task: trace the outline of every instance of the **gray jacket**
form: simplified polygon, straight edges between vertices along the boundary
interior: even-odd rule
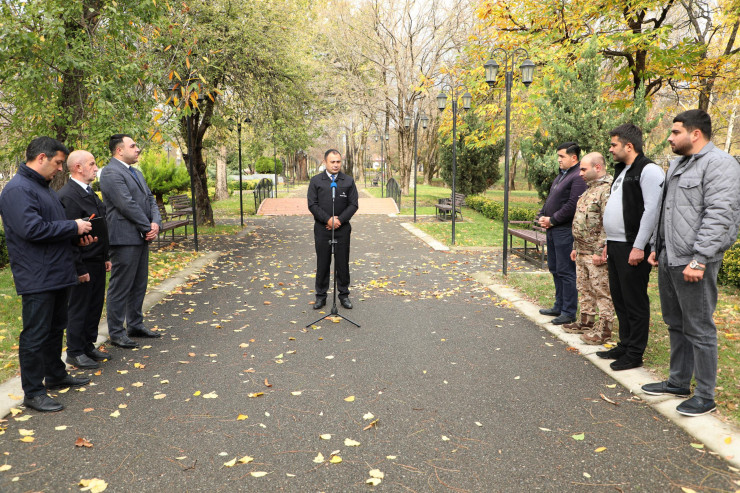
[[[138,170],[132,168],[140,180],[137,181],[126,166],[116,159],[111,159],[108,165],[104,167],[100,173],[100,187],[106,208],[106,220],[110,245],[140,245],[146,243],[144,239],[145,234],[151,230],[151,223],[158,223],[161,227],[161,218],[155,198],[146,184],[143,174]]]
[[[710,142],[698,153],[692,156],[676,158],[670,165],[662,192],[663,205],[661,213],[664,223],[665,245],[669,267],[686,265],[694,259],[701,263],[720,261],[724,253],[736,241],[740,224],[740,163],[730,155],[720,150]],[[651,242],[654,246],[659,237],[659,221]]]

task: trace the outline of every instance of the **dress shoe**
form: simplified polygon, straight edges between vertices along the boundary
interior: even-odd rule
[[[695,395],[693,397],[678,405],[676,409],[678,413],[687,416],[700,416],[716,410],[715,400],[703,398]]]
[[[320,298],[322,299],[317,298],[313,306],[313,309],[316,310],[323,308],[326,304],[326,298]]]
[[[162,338],[162,334],[156,332],[142,326],[141,328],[129,330],[128,332],[128,336],[131,337],[158,338]]]
[[[542,309],[539,310],[539,313],[543,315],[549,316],[553,316],[557,317],[561,314],[560,310],[553,307],[552,308]]]
[[[42,412],[55,412],[63,410],[64,406],[60,403],[54,400],[44,393],[31,398],[24,398],[23,403],[26,407]]]
[[[684,397],[688,397],[691,393],[690,388],[679,387],[671,384],[667,381],[661,381],[663,382],[652,383],[641,386],[643,392],[650,395],[672,395]]]
[[[46,388],[51,390],[72,387],[78,387],[83,386],[90,383],[90,378],[84,377],[75,377],[68,375],[60,381],[55,381],[45,382]]]
[[[641,358],[636,358],[624,355],[618,359],[610,364],[610,368],[615,371],[619,371],[631,369],[639,367],[643,365],[643,362]]]
[[[107,359],[110,359],[110,354],[99,350],[100,349],[94,349],[87,353],[86,353],[88,357],[94,360],[95,361],[103,361]]]
[[[118,347],[126,349],[131,349],[140,347],[138,343],[130,339],[127,335],[124,335],[119,338],[111,338],[111,344]]]
[[[351,302],[348,297],[346,298],[340,298],[340,304],[346,309],[351,309],[353,308],[353,304]]]
[[[570,316],[565,314],[561,314],[552,320],[551,321],[552,324],[557,325],[570,324],[574,322],[576,320],[574,316]]]
[[[101,366],[94,360],[87,356],[88,355],[83,354],[78,356],[67,356],[66,361],[67,363],[80,369],[96,369]]]
[[[614,359],[616,360],[622,357],[626,352],[624,348],[618,345],[606,351],[598,351],[594,354],[603,359]]]

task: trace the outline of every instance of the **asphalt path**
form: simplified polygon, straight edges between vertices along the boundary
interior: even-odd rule
[[[29,410],[10,418],[0,442],[0,491],[79,491],[80,479],[104,479],[108,491],[433,491],[517,492],[522,491],[736,491],[740,480],[724,461],[693,444],[691,438],[551,334],[520,315],[471,278],[476,271],[497,269],[497,253],[436,252],[401,228],[399,219],[362,215],[353,220],[351,264],[354,310],[339,310],[362,327],[329,320],[304,328],[319,316],[312,308],[314,262],[311,218],[277,217],[255,220],[256,230],[241,238],[203,240],[202,245],[227,252],[153,308],[147,316],[148,326],[161,328],[166,335],[133,352],[111,347],[113,359],[92,375],[93,385],[56,394],[67,409],[47,416]],[[365,483],[374,476],[383,476],[375,487]],[[74,445],[82,437],[91,447]],[[33,442],[20,441],[32,431]]]

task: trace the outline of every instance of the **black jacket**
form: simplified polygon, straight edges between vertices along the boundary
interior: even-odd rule
[[[78,279],[75,271],[74,260],[75,244],[77,240],[77,224],[72,220],[67,219],[62,205],[57,195],[49,186],[49,182],[38,173],[22,163],[15,175],[5,187],[0,195],[0,210],[5,230],[7,248],[16,289],[19,295],[31,294],[51,291],[75,285]]]
[[[89,194],[78,184],[70,179],[58,192],[59,197],[64,207],[67,218],[72,219],[83,218],[90,217],[93,213],[98,218],[105,220],[105,206],[95,193]],[[97,239],[98,241],[88,246],[78,247],[79,254],[76,259],[76,268],[78,276],[89,273],[83,262],[103,262],[109,259],[107,237]]]
[[[550,217],[550,223],[552,227],[566,227],[571,228],[576,209],[576,205],[579,198],[587,188],[585,181],[579,176],[580,165],[576,164],[567,170],[563,177],[559,173],[551,187],[546,201],[538,215],[541,216]]]
[[[644,201],[640,184],[641,174],[646,165],[654,162],[643,154],[639,154],[635,159],[625,175],[622,187],[622,199],[623,217],[625,229],[625,237],[628,242],[634,242],[639,231],[641,219],[644,212]],[[614,176],[615,180],[622,172],[626,166],[625,163],[619,162],[615,164],[615,171]]]
[[[316,222],[325,225],[332,216],[332,200],[331,181],[326,172],[322,172],[312,177],[308,189],[307,197],[309,210],[314,217]],[[353,178],[339,171],[336,178],[337,186],[334,205],[334,211],[342,225],[348,224],[351,218],[358,209],[358,192]]]

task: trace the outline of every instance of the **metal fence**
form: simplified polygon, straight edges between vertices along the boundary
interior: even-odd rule
[[[264,199],[272,196],[272,192],[273,186],[272,180],[266,178],[262,178],[259,182],[254,190],[255,214],[257,212],[261,203]]]
[[[401,206],[401,189],[398,183],[391,177],[386,184],[386,197],[392,198],[396,203],[400,212]]]

